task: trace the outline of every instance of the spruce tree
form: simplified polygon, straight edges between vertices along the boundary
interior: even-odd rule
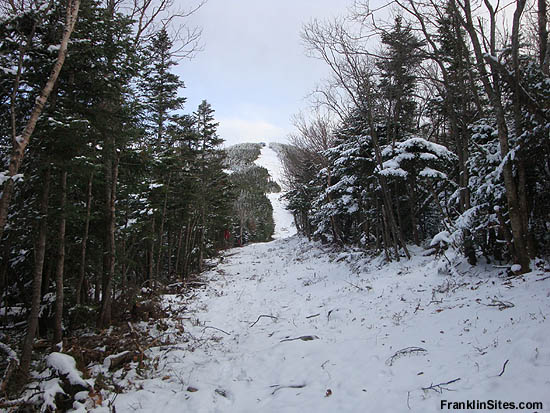
[[[417,104],[414,97],[417,85],[417,70],[423,59],[422,47],[423,43],[414,34],[410,25],[404,22],[402,17],[399,15],[395,18],[393,27],[390,31],[382,33],[381,40],[384,49],[383,54],[378,63],[380,71],[380,79],[379,86],[385,105],[387,136],[388,141],[394,144],[401,138],[403,133],[410,132],[414,127]]]

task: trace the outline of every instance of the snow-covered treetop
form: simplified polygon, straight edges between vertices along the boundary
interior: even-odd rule
[[[378,173],[382,175],[405,178],[411,173],[417,176],[434,179],[446,179],[446,175],[442,170],[446,169],[449,165],[456,161],[457,157],[456,155],[443,146],[419,137],[412,137],[404,141],[398,143],[394,146],[387,146],[382,151],[382,156],[386,159],[383,163],[383,169],[377,168]]]

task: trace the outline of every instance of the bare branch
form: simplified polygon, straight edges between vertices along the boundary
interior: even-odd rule
[[[437,384],[431,384],[430,386],[421,388],[425,391],[432,390],[438,393],[442,393],[444,389],[450,391],[450,389],[442,386],[444,386],[457,382],[461,380],[461,378],[457,378],[455,379]]]
[[[269,318],[273,318],[271,319],[277,320],[277,317],[270,315],[265,315],[261,314],[263,315],[258,316],[257,320],[249,326],[249,328],[253,327],[260,319],[264,317]]]

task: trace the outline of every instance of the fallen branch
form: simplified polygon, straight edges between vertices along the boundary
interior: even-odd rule
[[[263,314],[261,315],[259,315],[256,321],[249,326],[249,328],[253,327],[260,319],[264,317],[273,319],[277,320],[277,317],[271,315],[267,315]]]
[[[346,283],[356,288],[360,291],[364,291],[364,289],[363,288],[352,283],[345,280],[344,280]]]
[[[26,397],[27,398],[23,398],[12,400],[0,400],[0,409],[4,409],[21,406],[27,406],[34,405],[35,403],[31,401]]]
[[[346,283],[356,288],[361,291],[364,291],[366,287],[367,290],[371,290],[373,288],[369,286],[367,286],[364,288],[352,283],[348,281],[344,280]]]
[[[503,375],[505,371],[506,365],[508,364],[509,360],[507,359],[504,363],[503,368],[502,366],[502,370],[498,375],[499,377]]]
[[[139,334],[136,330],[131,322],[129,320],[128,324],[132,337],[132,339],[134,342],[138,350],[143,354],[144,352],[143,348],[142,348],[137,339],[138,336],[139,338]]]
[[[400,350],[396,352],[396,353],[386,360],[386,364],[389,366],[392,366],[394,361],[404,355],[411,354],[419,353],[423,353],[427,352],[427,350],[423,348],[419,347],[411,346],[413,347],[408,347]]]
[[[127,322],[130,329],[131,333],[132,340],[136,346],[139,352],[139,357],[138,364],[141,368],[143,360],[145,357],[145,351],[140,344],[138,339],[139,335],[137,331],[135,329],[131,322]]]
[[[306,317],[306,319],[308,319],[320,316],[320,313],[316,313],[318,314],[311,315]]]
[[[125,351],[118,354],[108,356],[104,359],[103,366],[111,371],[115,370],[122,365],[126,363],[134,360],[134,358],[138,358],[141,354],[141,353],[133,351]]]
[[[202,331],[203,331],[203,334],[205,330],[209,328],[219,331],[227,335],[231,335],[231,334],[223,330],[216,327],[210,326],[205,326]]]
[[[457,382],[462,379],[461,378],[457,378],[446,382],[440,383],[435,385],[433,384],[428,387],[422,387],[422,390],[426,391],[430,390],[434,390],[436,392],[442,394],[443,390],[452,391],[452,390],[445,387],[442,387],[456,382]]]
[[[0,383],[0,393],[3,394],[5,393],[12,374],[18,369],[19,365],[19,360],[17,356],[16,352],[7,345],[1,342],[0,343],[0,349],[7,355],[8,365],[5,370],[4,374]]]
[[[0,393],[5,395],[6,389],[13,373],[18,369],[19,365],[19,364],[15,359],[11,359],[8,365],[2,378],[2,382],[0,384]]]
[[[485,305],[489,306],[498,307],[498,309],[502,311],[503,310],[505,309],[514,307],[515,306],[512,302],[498,300],[493,298],[491,302],[491,303]]]
[[[319,337],[312,335],[304,335],[306,336],[302,336],[294,338],[287,338],[280,341],[281,342],[285,342],[297,340],[307,341],[311,341],[317,339],[319,339]]]
[[[275,388],[271,394],[273,395],[278,391],[285,388],[291,388],[295,389],[299,388],[303,388],[307,385],[303,384],[299,384],[301,385],[273,385],[269,387],[274,388]]]

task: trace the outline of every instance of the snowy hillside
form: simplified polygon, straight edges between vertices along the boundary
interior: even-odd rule
[[[549,344],[550,284],[548,269],[527,274],[520,278],[506,279],[494,268],[459,269],[460,275],[451,276],[440,274],[438,259],[424,256],[420,248],[412,249],[413,259],[388,264],[357,251],[338,252],[296,236],[283,239],[285,222],[277,221],[279,239],[269,243],[255,244],[228,251],[216,267],[204,275],[206,286],[185,296],[167,295],[163,303],[171,316],[162,321],[165,331],[149,321],[137,326],[151,335],[177,341],[146,350],[153,370],[143,371],[133,368],[115,374],[114,382],[126,390],[115,397],[106,393],[104,398],[113,401],[118,413],[127,412],[439,412],[442,401],[465,402],[470,400],[506,402],[544,402],[544,408],[523,411],[550,411],[550,348]],[[258,163],[267,167],[276,179],[276,159],[269,148],[264,148]],[[104,405],[94,411],[109,411]],[[94,370],[107,372],[104,366]]]
[[[296,229],[292,214],[285,209],[285,202],[280,199],[282,193],[271,193],[267,195],[273,207],[273,215],[275,223],[275,230],[273,238],[276,239],[292,236],[296,233]],[[282,186],[282,182],[281,163],[276,152],[270,147],[264,146],[259,157],[256,161],[256,164],[265,168],[269,171],[271,178],[281,186]]]

